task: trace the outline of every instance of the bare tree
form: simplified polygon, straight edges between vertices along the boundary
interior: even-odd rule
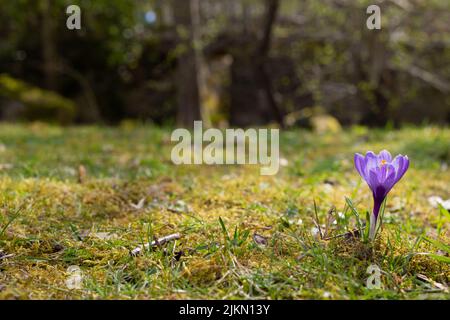
[[[199,0],[173,0],[173,10],[178,33],[180,38],[178,62],[178,66],[176,75],[177,99],[178,108],[177,115],[177,122],[179,126],[189,127],[193,127],[193,121],[202,119],[201,95],[202,85],[201,55],[198,46],[200,41],[199,30],[200,26],[199,5]]]
[[[52,20],[50,0],[42,0],[40,4],[42,20],[42,28],[41,39],[42,53],[44,70],[45,82],[47,89],[54,90],[56,89],[56,69],[54,65],[56,62],[56,57],[57,57],[54,39],[54,28]]]
[[[283,127],[284,125],[283,115],[275,99],[272,87],[272,82],[270,77],[266,69],[266,62],[268,59],[268,55],[270,47],[273,32],[273,28],[277,15],[279,8],[279,0],[267,0],[266,9],[266,13],[264,29],[258,52],[259,59],[257,66],[257,70],[261,79],[263,87],[267,97],[267,100],[274,115],[279,124]]]
[[[233,125],[246,126],[254,124],[261,125],[273,121],[278,122],[283,127],[283,115],[274,97],[271,80],[267,70],[267,66],[273,30],[279,7],[279,0],[265,0],[265,13],[263,19],[262,32],[258,34],[244,32],[237,43],[234,44],[235,48],[230,50],[233,57],[233,63],[231,67],[231,94],[230,121]]]

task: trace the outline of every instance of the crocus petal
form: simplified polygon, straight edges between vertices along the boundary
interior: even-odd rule
[[[384,182],[384,184],[387,190],[387,192],[389,192],[398,180],[397,179],[397,173],[394,166],[392,165],[387,165],[388,169],[388,174]]]
[[[392,161],[392,157],[389,151],[385,150],[382,150],[379,154],[378,156],[379,160],[385,160],[385,161],[390,163]]]
[[[376,155],[376,154],[371,151],[370,151],[366,153],[365,160],[365,176],[368,177],[369,175],[369,171],[373,169],[378,167],[378,159]]]
[[[354,161],[355,167],[359,174],[364,178],[365,178],[365,174],[364,170],[365,164],[365,160],[363,156],[361,154],[357,153],[356,153],[354,157]]]
[[[386,179],[388,172],[388,167],[385,163],[384,165],[381,165],[381,166],[378,171],[379,171],[379,179],[380,183],[384,183],[384,182]]]
[[[381,206],[385,198],[385,196],[378,196],[377,197],[376,192],[374,192],[374,201],[373,214],[375,217],[375,224],[378,217]],[[381,188],[377,191],[381,194],[385,194],[384,192]]]
[[[391,163],[394,167],[396,172],[398,172],[400,167],[403,165],[404,157],[400,155],[397,155]]]
[[[376,172],[376,169],[373,169],[369,171],[368,181],[367,179],[366,181],[373,192],[376,188],[378,184],[379,185],[380,184],[378,178],[378,176]]]
[[[402,156],[403,160],[403,166],[398,170],[396,178],[398,182],[401,179],[408,169],[409,167],[409,158],[406,156]]]
[[[373,194],[376,201],[380,202],[384,201],[384,199],[386,196],[388,192],[384,186],[382,185],[378,185],[374,190]]]
[[[392,163],[392,164],[395,168],[396,172],[396,182],[400,180],[403,176],[409,167],[409,160],[407,156],[398,155],[394,160]]]
[[[373,194],[374,203],[373,212],[370,222],[371,226],[370,232],[372,240],[375,235],[375,228],[381,205],[390,191],[394,186],[403,176],[409,168],[409,160],[407,156],[399,155],[392,160],[392,156],[387,150],[383,150],[377,155],[370,151],[366,153],[365,157],[359,154],[355,154],[354,160],[357,171],[364,179],[370,188]]]

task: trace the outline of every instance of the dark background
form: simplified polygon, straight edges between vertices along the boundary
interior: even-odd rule
[[[448,124],[450,120],[450,1],[422,0],[359,1],[353,0],[117,0],[0,0],[0,119],[7,121],[43,120],[65,124],[78,123],[116,124],[125,119],[136,119],[163,125],[177,125],[191,126],[194,119],[203,119],[207,125],[224,126],[242,126],[276,124],[280,126],[311,126],[311,119],[317,115],[340,125],[398,126],[406,123],[425,124],[429,123]],[[368,30],[366,26],[366,9],[372,3],[381,7],[382,30]],[[68,30],[66,26],[66,6],[75,4],[81,7],[81,30]]]

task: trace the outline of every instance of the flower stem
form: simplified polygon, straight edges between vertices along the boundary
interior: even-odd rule
[[[375,238],[376,234],[376,226],[377,218],[375,214],[373,212],[370,216],[370,225],[369,234],[369,238],[372,242]]]
[[[369,239],[373,241],[374,240],[378,230],[377,227],[377,223],[379,219],[380,214],[380,212],[382,216],[384,212],[384,204],[383,204],[386,198],[386,196],[380,197],[376,197],[374,194],[374,205],[372,215],[371,213],[370,218]],[[381,221],[380,219],[380,227],[381,225],[382,219]]]

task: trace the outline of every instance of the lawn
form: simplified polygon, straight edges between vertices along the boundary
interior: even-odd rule
[[[450,218],[448,211],[432,205],[429,200],[432,195],[450,199],[450,129],[434,127],[406,128],[393,131],[355,127],[339,133],[319,134],[303,130],[282,130],[280,145],[283,165],[276,176],[260,176],[258,166],[218,166],[196,165],[176,166],[171,163],[171,130],[129,123],[116,127],[75,127],[63,128],[36,123],[28,125],[0,125],[0,299],[376,299],[449,299],[450,268],[448,253]],[[386,148],[393,153],[408,154],[411,168],[390,194],[385,211],[383,229],[373,244],[364,244],[353,230],[359,225],[355,214],[346,203],[346,197],[350,198],[362,218],[372,205],[371,193],[354,168],[353,159],[354,152],[379,151]],[[367,268],[373,264],[381,268],[381,289],[367,287]],[[130,254],[134,249],[147,243],[178,233],[180,238],[145,248],[137,255]]]

